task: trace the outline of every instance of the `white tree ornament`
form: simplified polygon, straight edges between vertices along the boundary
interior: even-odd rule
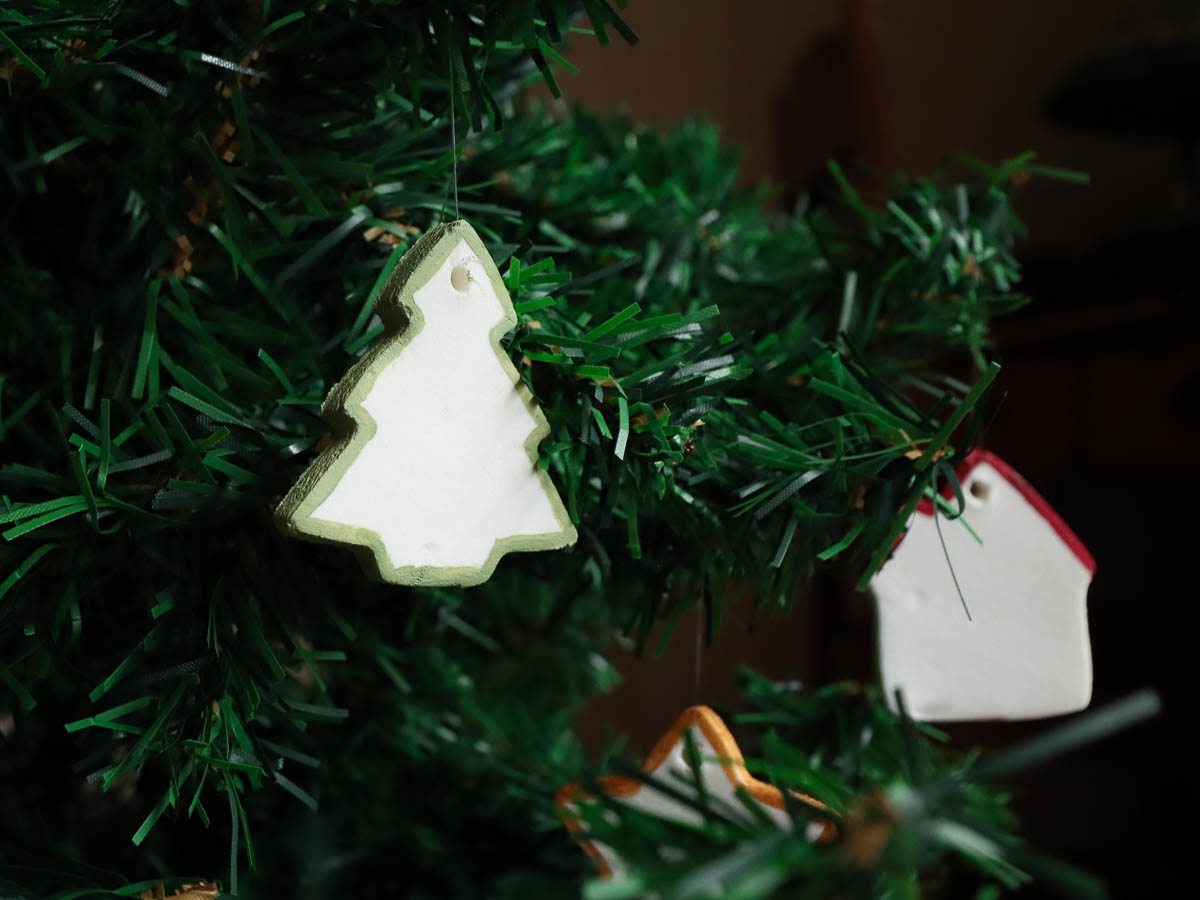
[[[1092,666],[1086,606],[1087,590],[1096,567],[1090,554],[1066,524],[1016,471],[990,452],[976,450],[957,470],[967,508],[962,521],[934,520],[932,503],[925,501],[892,556],[870,583],[877,600],[882,677],[890,704],[895,704],[895,690],[900,687],[910,715],[921,720],[1029,719],[1077,711],[1089,705],[1092,685]]]
[[[708,707],[696,706],[684,711],[650,752],[643,764],[643,771],[691,798],[697,797],[696,780],[699,776],[707,802],[727,815],[752,822],[754,818],[739,796],[742,791],[780,828],[790,828],[792,820],[780,788],[755,779],[747,769],[738,745],[719,716]],[[636,778],[603,775],[595,781],[604,792],[626,806],[666,820],[697,826],[705,822],[701,811]],[[578,782],[560,790],[555,800],[568,828],[581,836],[580,842],[602,876],[619,876],[625,873],[625,865],[612,848],[599,841],[581,839],[584,827],[578,817],[578,807],[592,799]],[[822,843],[836,837],[836,827],[823,817],[808,822],[806,839]],[[791,791],[797,801],[824,812],[829,809],[809,795]],[[699,762],[695,770],[685,756],[688,734],[694,743]]]
[[[550,428],[501,346],[500,339],[518,320],[497,268],[472,228],[464,221],[435,226],[405,254],[381,294],[376,310],[388,333],[330,392],[321,411],[338,432],[338,439],[318,457],[281,503],[275,517],[286,531],[307,538],[354,546],[368,571],[386,581],[406,585],[473,585],[488,580],[501,556],[510,551],[560,548],[574,543],[576,534],[548,474],[537,466],[537,447]]]

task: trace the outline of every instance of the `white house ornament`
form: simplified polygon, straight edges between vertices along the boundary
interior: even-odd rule
[[[773,822],[783,828],[790,827],[791,821],[782,792],[777,787],[755,779],[748,771],[736,742],[719,716],[708,707],[696,706],[684,711],[648,754],[642,766],[644,772],[666,782],[685,794],[695,797],[696,772],[685,757],[686,735],[690,732],[699,757],[698,773],[706,796],[713,805],[753,821],[739,798],[739,790],[744,789]],[[703,824],[704,816],[694,807],[684,804],[638,779],[621,776],[600,776],[595,782],[605,793],[631,808],[671,821],[693,825]],[[591,859],[602,877],[621,876],[626,867],[613,850],[602,842],[582,838],[585,827],[576,814],[579,805],[588,801],[588,795],[582,784],[574,783],[559,790],[555,801],[567,827],[579,837],[581,846]],[[814,819],[809,824],[806,836],[809,840],[823,842],[836,836],[836,827],[826,819]],[[812,807],[828,810],[822,803],[807,795],[793,791],[792,796]]]
[[[548,424],[499,342],[518,321],[497,268],[474,230],[463,220],[433,227],[405,254],[381,294],[376,309],[387,333],[377,346],[352,367],[326,398],[321,413],[336,429],[337,439],[321,453],[276,509],[276,521],[286,531],[299,537],[353,547],[367,571],[385,581],[405,585],[474,585],[487,580],[506,552],[556,549],[573,544],[577,535],[549,476],[537,466],[537,446],[549,432]]]
[[[901,689],[908,712],[916,719],[930,721],[1036,718],[1079,711],[1089,704],[1092,686],[1092,665],[1085,597],[1096,566],[1087,549],[1042,497],[1010,466],[989,451],[973,451],[956,470],[966,505],[963,521],[935,519],[932,502],[924,500],[891,557],[871,582],[878,609],[880,664],[888,701],[894,705],[896,688]]]

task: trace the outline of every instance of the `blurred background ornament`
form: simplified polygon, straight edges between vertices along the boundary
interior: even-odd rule
[[[792,790],[786,792],[751,775],[731,733],[717,714],[706,706],[694,706],[684,711],[648,753],[639,776],[597,776],[594,786],[625,808],[669,821],[695,826],[702,825],[710,808],[731,819],[751,822],[763,816],[785,832],[795,827],[792,810],[802,806],[807,814],[800,822],[806,840],[825,842],[835,839],[838,827],[826,817],[828,807],[808,795]],[[595,806],[596,797],[590,796],[586,784],[574,783],[559,790],[555,802],[568,828],[579,837],[588,830],[580,817],[580,806]],[[580,844],[604,877],[625,875],[626,869],[619,856],[602,841],[580,838]]]
[[[185,883],[168,893],[164,884],[160,883],[152,888],[141,891],[137,896],[142,900],[215,900],[220,894],[220,887],[215,883],[205,883],[191,884]]]

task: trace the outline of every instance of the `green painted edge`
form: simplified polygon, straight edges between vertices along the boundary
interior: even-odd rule
[[[519,321],[498,269],[474,229],[461,219],[431,228],[402,258],[381,293],[375,310],[385,325],[385,337],[349,369],[324,400],[321,413],[337,432],[336,440],[318,456],[277,507],[274,521],[284,532],[307,540],[351,546],[367,574],[389,583],[412,586],[473,586],[488,580],[504,553],[556,549],[574,544],[578,535],[548,473],[537,466],[539,444],[550,432],[550,425],[499,342],[502,336]],[[501,366],[513,383],[536,425],[523,445],[562,528],[555,532],[497,538],[486,561],[480,567],[393,566],[379,535],[374,530],[315,518],[311,515],[329,495],[362,449],[375,435],[378,426],[362,404],[380,374],[421,331],[425,322],[412,297],[436,273],[459,242],[464,240],[482,262],[505,314],[488,335]]]

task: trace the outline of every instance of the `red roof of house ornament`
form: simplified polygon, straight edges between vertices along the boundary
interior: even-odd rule
[[[1050,526],[1091,575],[1095,575],[1096,565],[1094,558],[1079,538],[1059,515],[1023,476],[1002,459],[988,450],[974,449],[954,469],[960,485],[966,486],[972,471],[981,464],[988,464],[1025,499]],[[931,500],[923,498],[918,505],[917,513],[933,516],[934,506]],[[938,491],[945,500],[954,501],[953,487],[945,482]],[[901,534],[895,546],[904,538]]]

